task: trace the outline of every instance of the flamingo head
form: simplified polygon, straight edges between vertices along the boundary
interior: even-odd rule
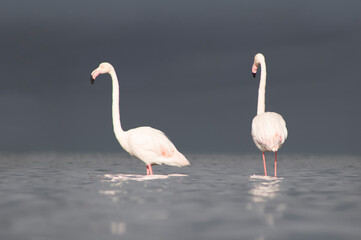
[[[94,70],[91,74],[91,84],[94,84],[94,81],[97,76],[101,74],[109,73],[113,71],[114,73],[114,69],[113,67],[110,63],[106,62],[104,62],[100,64],[99,67]]]
[[[257,71],[257,70],[260,65],[260,63],[265,61],[265,59],[263,55],[264,54],[259,53],[255,55],[254,59],[254,63],[252,67],[252,74],[255,79]]]

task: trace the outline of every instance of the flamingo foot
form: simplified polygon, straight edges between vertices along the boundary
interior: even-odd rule
[[[265,158],[265,154],[266,153],[262,152],[263,159],[264,171],[266,177],[267,175],[266,165]]]
[[[153,175],[153,172],[151,164],[147,164],[147,175]]]
[[[277,151],[275,151],[275,168],[274,166],[275,170],[273,171],[275,171],[274,175],[275,179],[277,176]]]

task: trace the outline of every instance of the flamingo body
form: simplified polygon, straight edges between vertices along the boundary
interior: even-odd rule
[[[119,108],[119,85],[117,76],[113,67],[110,63],[100,63],[100,66],[91,73],[91,83],[93,84],[96,77],[102,74],[109,73],[112,80],[112,106],[113,128],[116,138],[125,151],[143,161],[147,166],[147,174],[153,174],[152,167],[154,163],[159,165],[163,164],[180,167],[190,165],[189,161],[185,158],[183,154],[179,152],[171,141],[166,136],[162,131],[149,127],[140,127],[124,131],[121,126]]]
[[[278,151],[285,141],[287,137],[287,131],[286,124],[283,118],[280,114],[273,112],[265,112],[260,114],[259,114],[254,117],[252,123],[252,130],[251,134],[254,142],[260,151],[265,152],[270,151],[274,152]]]

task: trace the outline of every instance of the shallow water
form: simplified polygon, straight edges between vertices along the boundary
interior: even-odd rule
[[[182,239],[252,239],[256,240],[273,239],[361,239],[361,158],[357,156],[315,156],[283,155],[280,151],[278,165],[279,179],[255,177],[251,178],[252,174],[261,175],[263,170],[261,155],[186,155],[193,166],[181,168],[165,166],[154,166],[153,170],[158,177],[149,178],[138,175],[145,174],[145,165],[140,161],[123,154],[6,154],[0,155],[0,239],[8,240],[19,239],[49,240],[54,239]],[[273,170],[273,156],[269,153],[267,162],[269,173]]]

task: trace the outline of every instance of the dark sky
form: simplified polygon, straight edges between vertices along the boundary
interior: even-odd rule
[[[361,120],[361,79],[358,73],[361,65],[361,1],[271,1],[267,0],[201,1],[108,0],[96,1],[63,0],[59,1],[34,0],[30,1],[2,1],[0,10],[1,45],[0,128],[0,152],[31,151],[122,151],[113,134],[111,116],[111,82],[109,76],[101,76],[90,86],[90,74],[103,60],[112,63],[116,70],[120,81],[120,103],[122,126],[126,129],[147,125],[163,130],[182,152],[258,153],[250,135],[251,122],[256,113],[259,78],[253,79],[250,71],[255,53],[261,52],[265,55],[268,73],[266,95],[266,111],[274,111],[282,114],[287,123],[289,137],[281,151],[291,153],[338,153],[360,154]]]

